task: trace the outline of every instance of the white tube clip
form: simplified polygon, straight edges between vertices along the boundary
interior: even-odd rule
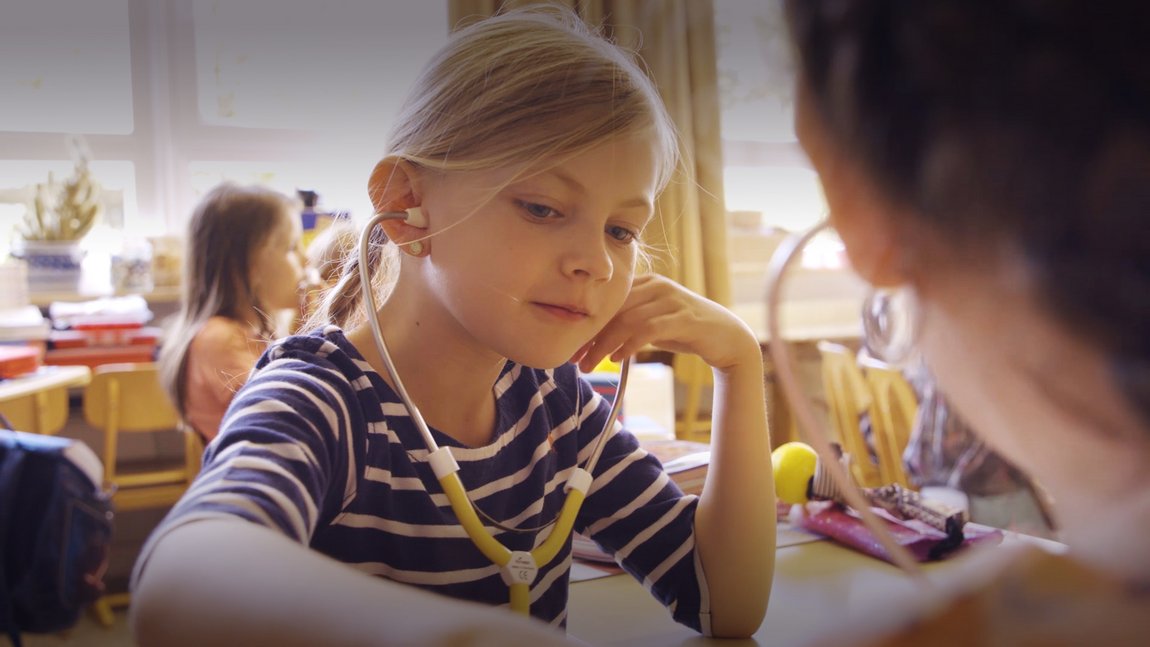
[[[501,568],[501,574],[503,581],[509,586],[516,584],[524,584],[529,585],[536,579],[538,568],[534,558],[529,552],[519,551],[511,551],[511,556],[509,562]]]

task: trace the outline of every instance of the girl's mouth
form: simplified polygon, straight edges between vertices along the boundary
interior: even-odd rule
[[[590,315],[585,311],[577,306],[553,304],[534,302],[533,305],[552,316],[565,321],[582,321]]]

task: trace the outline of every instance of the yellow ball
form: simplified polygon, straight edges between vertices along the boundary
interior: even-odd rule
[[[772,453],[773,476],[777,498],[787,504],[806,503],[809,484],[815,473],[818,458],[816,453],[809,445],[799,442],[788,442],[775,449]]]

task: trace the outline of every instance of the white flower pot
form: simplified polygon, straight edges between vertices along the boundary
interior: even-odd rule
[[[23,240],[16,243],[13,255],[24,260],[28,267],[28,284],[30,290],[74,290],[78,287],[81,276],[81,264],[85,253],[78,241],[49,241]]]

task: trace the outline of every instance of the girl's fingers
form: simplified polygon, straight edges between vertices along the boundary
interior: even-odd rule
[[[579,363],[581,369],[595,366],[599,361],[608,356],[617,361],[636,352],[659,337],[660,332],[669,333],[674,326],[672,314],[668,312],[667,304],[658,302],[648,302],[618,315],[591,341]]]
[[[577,350],[572,356],[569,361],[572,363],[579,364],[582,359],[586,354],[593,344],[593,340],[589,341]]]
[[[697,354],[709,364],[725,366],[740,361],[739,339],[750,334],[748,328],[722,307],[662,277],[644,276],[637,278],[622,308],[573,358],[581,370],[588,371],[609,355],[616,362],[650,345],[668,351]]]

